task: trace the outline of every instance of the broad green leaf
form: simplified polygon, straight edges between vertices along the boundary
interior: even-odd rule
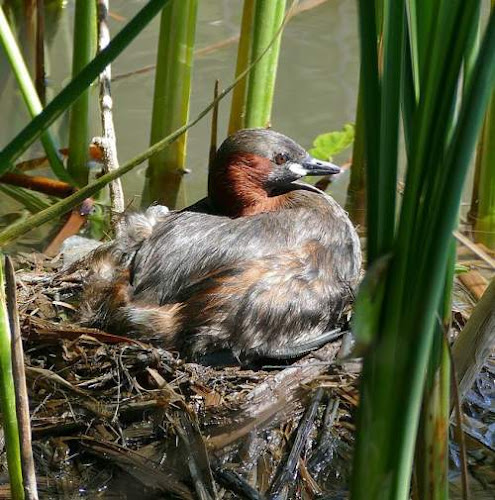
[[[350,146],[353,142],[355,129],[354,124],[345,124],[341,131],[336,131],[323,134],[317,136],[313,143],[315,147],[309,150],[309,153],[316,158],[327,161],[331,161],[334,155],[338,154]]]

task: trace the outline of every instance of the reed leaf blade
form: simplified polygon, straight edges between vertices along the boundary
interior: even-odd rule
[[[20,446],[18,425],[16,411],[15,391],[12,370],[11,347],[11,335],[7,311],[4,278],[4,257],[0,252],[0,405],[2,416],[2,424],[5,435],[8,468],[12,498],[19,500],[24,499],[24,491],[21,464]]]
[[[22,95],[31,117],[35,117],[43,111],[43,107],[41,103],[30,75],[7,20],[2,7],[0,5],[0,41],[6,54]],[[67,182],[71,182],[71,178],[64,167],[56,146],[55,141],[49,131],[46,131],[41,134],[41,140],[52,170],[59,179]],[[0,171],[4,171],[8,169],[8,163],[4,167],[0,166]]]

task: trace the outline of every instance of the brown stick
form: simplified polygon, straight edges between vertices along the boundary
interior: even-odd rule
[[[185,458],[197,496],[201,500],[212,500],[218,497],[214,483],[207,450],[202,436],[197,424],[193,419],[186,406],[179,416],[179,425],[174,427],[176,432],[184,444],[185,450]]]
[[[483,294],[488,286],[488,282],[485,277],[481,275],[479,271],[473,269],[465,273],[460,274],[458,277],[460,282],[467,288],[469,292],[475,300],[480,300]]]
[[[296,477],[300,457],[304,446],[307,442],[308,437],[312,429],[318,408],[323,396],[323,390],[320,386],[317,390],[310,405],[307,409],[299,424],[292,448],[287,458],[286,463],[278,476],[273,483],[270,491],[269,498],[275,500],[288,498],[290,488]]]
[[[24,357],[17,305],[17,298],[14,268],[10,259],[7,255],[5,259],[7,306],[12,339],[12,367],[15,386],[16,410],[19,427],[21,454],[21,463],[26,500],[38,500],[38,496],[33,454],[32,449],[29,404],[26,382],[24,362]]]
[[[215,158],[217,149],[218,127],[218,108],[219,104],[217,101],[212,111],[211,130],[210,139],[209,162],[209,170],[211,169]],[[219,80],[217,79],[214,86],[214,100],[218,99],[219,91]]]
[[[485,262],[493,269],[495,269],[495,260],[489,255],[477,244],[472,241],[467,237],[458,231],[454,231],[454,236],[459,242],[465,246]]]
[[[35,84],[37,93],[42,104],[44,107],[46,104],[46,96],[45,73],[44,41],[45,26],[44,7],[44,0],[37,0],[36,9],[36,73]]]
[[[234,471],[229,469],[222,469],[218,468],[215,472],[215,478],[220,485],[236,494],[239,497],[248,500],[263,500],[263,498],[259,492],[255,489],[241,476]]]
[[[468,321],[456,339],[453,345],[452,352],[456,374],[459,382],[459,395],[461,402],[469,391],[491,352],[495,336],[495,280],[494,278],[474,309]]]
[[[74,188],[69,184],[61,181],[39,176],[31,176],[24,174],[9,172],[0,176],[0,183],[21,187],[48,195],[63,198],[69,196],[75,192]]]
[[[92,211],[94,204],[92,199],[88,198],[80,205],[72,210],[71,214],[67,218],[64,224],[55,236],[47,246],[44,251],[45,254],[50,257],[55,257],[60,251],[62,243],[68,238],[77,234],[86,222],[88,216]]]
[[[112,113],[113,101],[112,101],[110,85],[111,79],[111,66],[109,63],[105,68],[100,75],[99,79],[100,87],[100,103],[102,130],[103,137],[95,140],[101,145],[103,152],[103,169],[106,174],[119,168],[117,153],[115,132]],[[122,184],[119,177],[109,184],[112,216],[112,226],[117,237],[121,232],[119,227],[121,220],[120,216],[125,210]],[[110,42],[110,33],[107,23],[107,19],[109,7],[109,0],[98,0],[98,48],[99,52],[103,51]]]

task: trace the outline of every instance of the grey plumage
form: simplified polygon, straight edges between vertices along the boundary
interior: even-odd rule
[[[142,231],[136,233],[135,220],[128,218],[129,235],[97,252],[83,302],[84,322],[106,329],[160,340],[168,348],[174,348],[193,358],[215,350],[228,349],[237,357],[247,359],[270,356],[312,341],[335,327],[345,309],[349,304],[360,273],[361,261],[359,239],[344,210],[330,197],[309,185],[285,180],[279,193],[269,193],[284,200],[279,207],[251,215],[235,217],[220,214],[217,206],[207,198],[183,211],[166,214],[153,224],[141,221]],[[293,148],[302,159],[308,153],[284,136],[273,138],[269,131],[264,131],[273,141],[267,146],[246,145],[245,138],[231,140],[219,150],[220,160],[227,161],[229,154],[238,152],[241,147],[271,159],[280,149]]]

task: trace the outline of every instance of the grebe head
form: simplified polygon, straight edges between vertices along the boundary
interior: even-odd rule
[[[307,175],[330,175],[339,173],[341,168],[331,163],[315,159],[297,143],[288,137],[272,130],[264,129],[245,129],[237,132],[226,139],[218,150],[216,157],[209,174],[208,187],[209,198],[214,207],[229,215],[246,215],[265,210],[268,205],[266,199],[286,192],[293,189],[293,182]]]

